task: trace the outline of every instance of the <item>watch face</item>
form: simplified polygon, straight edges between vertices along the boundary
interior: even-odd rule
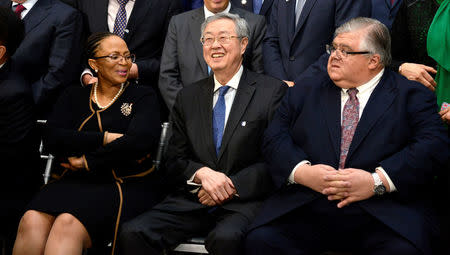
[[[378,185],[374,187],[374,191],[376,195],[383,195],[386,191],[386,189],[384,185]]]

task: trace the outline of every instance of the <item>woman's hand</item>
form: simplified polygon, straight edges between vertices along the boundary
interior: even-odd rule
[[[118,133],[114,133],[106,132],[104,134],[104,145],[108,144],[119,138],[123,136],[123,134]]]
[[[425,65],[413,63],[403,63],[399,68],[399,73],[405,77],[410,80],[413,80],[421,83],[428,88],[433,91],[434,91],[437,84],[436,83],[430,73],[435,74],[438,72],[433,68]]]
[[[70,162],[66,163],[61,163],[60,165],[65,168],[69,169],[73,171],[77,171],[79,170],[86,169],[85,157],[69,157],[68,160]]]
[[[448,108],[439,112],[440,115],[442,120],[446,123],[450,125],[450,107],[448,107]]]

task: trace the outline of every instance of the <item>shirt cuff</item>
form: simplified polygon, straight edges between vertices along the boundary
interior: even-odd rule
[[[302,161],[295,166],[288,178],[288,185],[293,184],[297,184],[294,179],[295,172],[296,172],[299,166],[306,164],[311,165],[310,161],[304,160]]]
[[[90,69],[86,68],[87,69],[84,69],[80,77],[80,82],[82,87],[86,86],[83,84],[83,76],[86,74],[90,74],[88,75],[94,76]]]
[[[384,176],[387,180],[389,185],[390,191],[388,192],[393,192],[397,191],[397,190],[394,184],[388,175],[382,167],[380,167],[382,166],[378,167],[374,170],[379,170]]]
[[[201,187],[203,185],[194,182],[194,177],[195,179],[196,171],[191,177],[191,178],[186,181],[186,184],[192,186],[193,186],[194,189],[190,191],[190,192],[194,194],[198,192],[198,191]]]

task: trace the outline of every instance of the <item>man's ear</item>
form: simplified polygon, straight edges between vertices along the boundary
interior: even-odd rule
[[[6,47],[4,45],[0,45],[0,60],[1,60],[5,58],[5,60],[7,56],[6,55]]]
[[[243,55],[245,51],[247,46],[248,46],[248,41],[250,40],[246,37],[244,37],[243,39],[242,37],[241,44],[241,55]]]
[[[372,70],[376,69],[377,68],[381,65],[381,56],[378,54],[372,54],[369,59],[369,63],[368,68]]]

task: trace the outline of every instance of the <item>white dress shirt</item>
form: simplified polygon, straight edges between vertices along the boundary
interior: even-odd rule
[[[372,93],[380,81],[382,76],[385,70],[383,69],[369,81],[366,83],[357,87],[358,91],[356,95],[358,99],[359,103],[359,118],[361,118],[365,107]],[[311,164],[308,160],[303,160],[295,166],[288,178],[288,183],[293,184],[295,183],[294,179],[294,175],[298,167],[304,164]],[[396,187],[383,168],[380,166],[375,169],[381,171],[386,178],[389,184],[390,192],[396,191]],[[344,107],[344,106],[349,97],[347,90],[349,89],[341,89],[341,117]],[[342,123],[342,117],[341,120]]]
[[[36,3],[39,0],[28,0],[22,4],[25,8],[22,12],[21,15],[21,19],[25,19],[24,18],[29,12]],[[17,3],[13,2],[12,9],[14,12],[16,9],[17,5],[20,5]]]
[[[208,17],[213,16],[217,13],[214,13],[207,9],[205,5],[204,6],[205,21]],[[218,13],[229,13],[231,6],[231,2],[229,2],[227,8],[223,11]]]

